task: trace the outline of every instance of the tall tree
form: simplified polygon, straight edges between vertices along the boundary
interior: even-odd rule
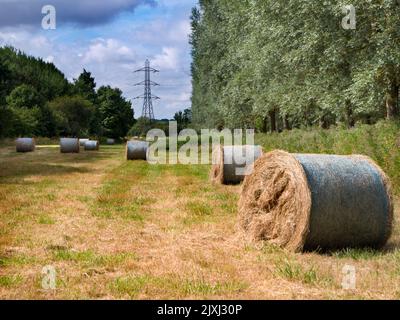
[[[49,103],[49,107],[56,119],[59,134],[66,136],[79,137],[88,135],[90,130],[90,125],[94,112],[93,104],[80,96],[65,96],[57,98]]]
[[[14,89],[6,99],[8,106],[16,108],[24,108],[22,107],[29,108],[38,107],[42,106],[44,101],[39,95],[37,91],[34,87],[30,85],[22,84]]]
[[[112,88],[109,86],[101,86],[97,92],[101,123],[105,135],[110,137],[119,139],[120,138],[125,137],[134,122],[134,114],[131,103],[124,98],[120,89],[116,88]]]
[[[75,94],[81,95],[84,98],[90,101],[94,104],[96,103],[96,85],[94,77],[92,77],[91,73],[83,69],[83,71],[78,78],[79,79],[75,79],[74,84],[74,88]]]
[[[178,127],[178,131],[188,128],[188,127],[192,120],[192,114],[191,109],[186,109],[183,111],[179,111],[175,113],[174,118],[174,119],[177,123]]]
[[[192,70],[193,86],[192,104],[194,125],[216,127],[217,123],[230,127],[246,127],[261,123],[265,130],[267,121],[272,131],[278,122],[276,129],[316,125],[326,128],[338,122],[345,122],[350,128],[357,121],[365,119],[370,123],[384,117],[391,119],[399,116],[400,56],[400,6],[397,0],[366,1],[360,0],[353,1],[357,22],[355,30],[342,27],[344,5],[348,4],[341,0],[327,2],[288,0],[214,0],[204,0],[193,10],[191,40],[193,60]]]

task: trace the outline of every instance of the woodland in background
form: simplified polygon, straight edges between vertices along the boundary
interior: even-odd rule
[[[102,86],[96,90],[96,83],[90,72],[83,70],[80,76],[71,83],[65,78],[64,74],[51,63],[29,56],[11,47],[2,47],[0,51],[0,137],[35,136],[49,137],[64,136],[80,137],[95,136],[105,136],[118,139],[125,136],[134,123],[134,114],[131,103],[123,97],[121,89]]]
[[[341,9],[349,1],[249,0],[200,0],[198,7],[193,9],[191,39],[193,62],[192,68],[193,84],[192,106],[193,124],[196,128],[256,128],[262,132],[314,126],[325,128],[340,124],[352,127],[358,122],[373,124],[383,118],[394,119],[399,117],[400,57],[400,2],[396,0],[382,0],[376,1],[354,0],[350,3],[356,7],[356,30],[344,30],[341,25],[344,14]]]

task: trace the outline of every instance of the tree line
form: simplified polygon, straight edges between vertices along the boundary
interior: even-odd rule
[[[191,23],[192,31],[190,39],[193,59],[192,70],[193,85],[192,104],[192,120],[197,128],[205,127],[256,128],[261,131],[274,131],[298,127],[319,126],[323,128],[341,124],[351,127],[360,122],[372,124],[383,118],[394,119],[399,117],[400,55],[400,2],[396,0],[367,1],[361,0],[351,1],[356,10],[356,30],[349,30],[342,27],[342,21],[345,17],[343,6],[349,4],[343,0],[321,1],[275,0],[200,0],[198,6],[192,10]]]
[[[120,89],[107,86],[102,86],[96,90],[96,83],[90,72],[85,70],[72,83],[67,80],[64,74],[51,63],[27,55],[11,47],[1,47],[0,52],[0,137],[35,136],[53,137],[60,136],[82,137],[91,136],[105,136],[118,139],[126,136],[134,123],[134,114],[131,102],[124,98]]]

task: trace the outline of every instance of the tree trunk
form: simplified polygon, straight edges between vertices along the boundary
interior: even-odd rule
[[[264,117],[262,125],[262,131],[263,133],[267,133],[268,129],[268,116]]]
[[[355,121],[353,112],[352,105],[350,100],[347,100],[346,103],[346,111],[347,123],[349,128],[353,128],[355,125]]]
[[[320,119],[320,128],[323,129],[329,129],[329,124],[327,120],[327,118],[324,114]]]
[[[286,130],[291,130],[291,128],[289,120],[287,116],[285,116],[284,119],[284,126]]]
[[[366,118],[366,124],[371,125],[372,125],[372,119],[371,115],[367,115]]]
[[[276,112],[275,110],[271,110],[269,113],[271,126],[271,131],[272,133],[277,131],[276,120]]]
[[[394,81],[393,83],[390,91],[387,95],[386,100],[387,120],[391,120],[395,119],[398,115],[398,109],[399,91],[399,87]]]

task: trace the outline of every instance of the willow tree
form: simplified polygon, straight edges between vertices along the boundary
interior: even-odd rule
[[[399,115],[398,102],[400,75],[400,6],[397,0],[364,1],[354,0],[348,17],[347,1],[339,0],[330,1],[266,0],[240,1],[236,0],[202,0],[200,4],[200,9],[194,12],[192,41],[193,49],[193,120],[212,126],[215,119],[227,126],[253,127],[257,118],[269,123],[270,129],[284,128],[319,125],[325,128],[338,122],[345,122],[350,128],[358,120],[375,121],[385,116],[390,119]],[[346,18],[355,23],[349,28],[345,27]]]

